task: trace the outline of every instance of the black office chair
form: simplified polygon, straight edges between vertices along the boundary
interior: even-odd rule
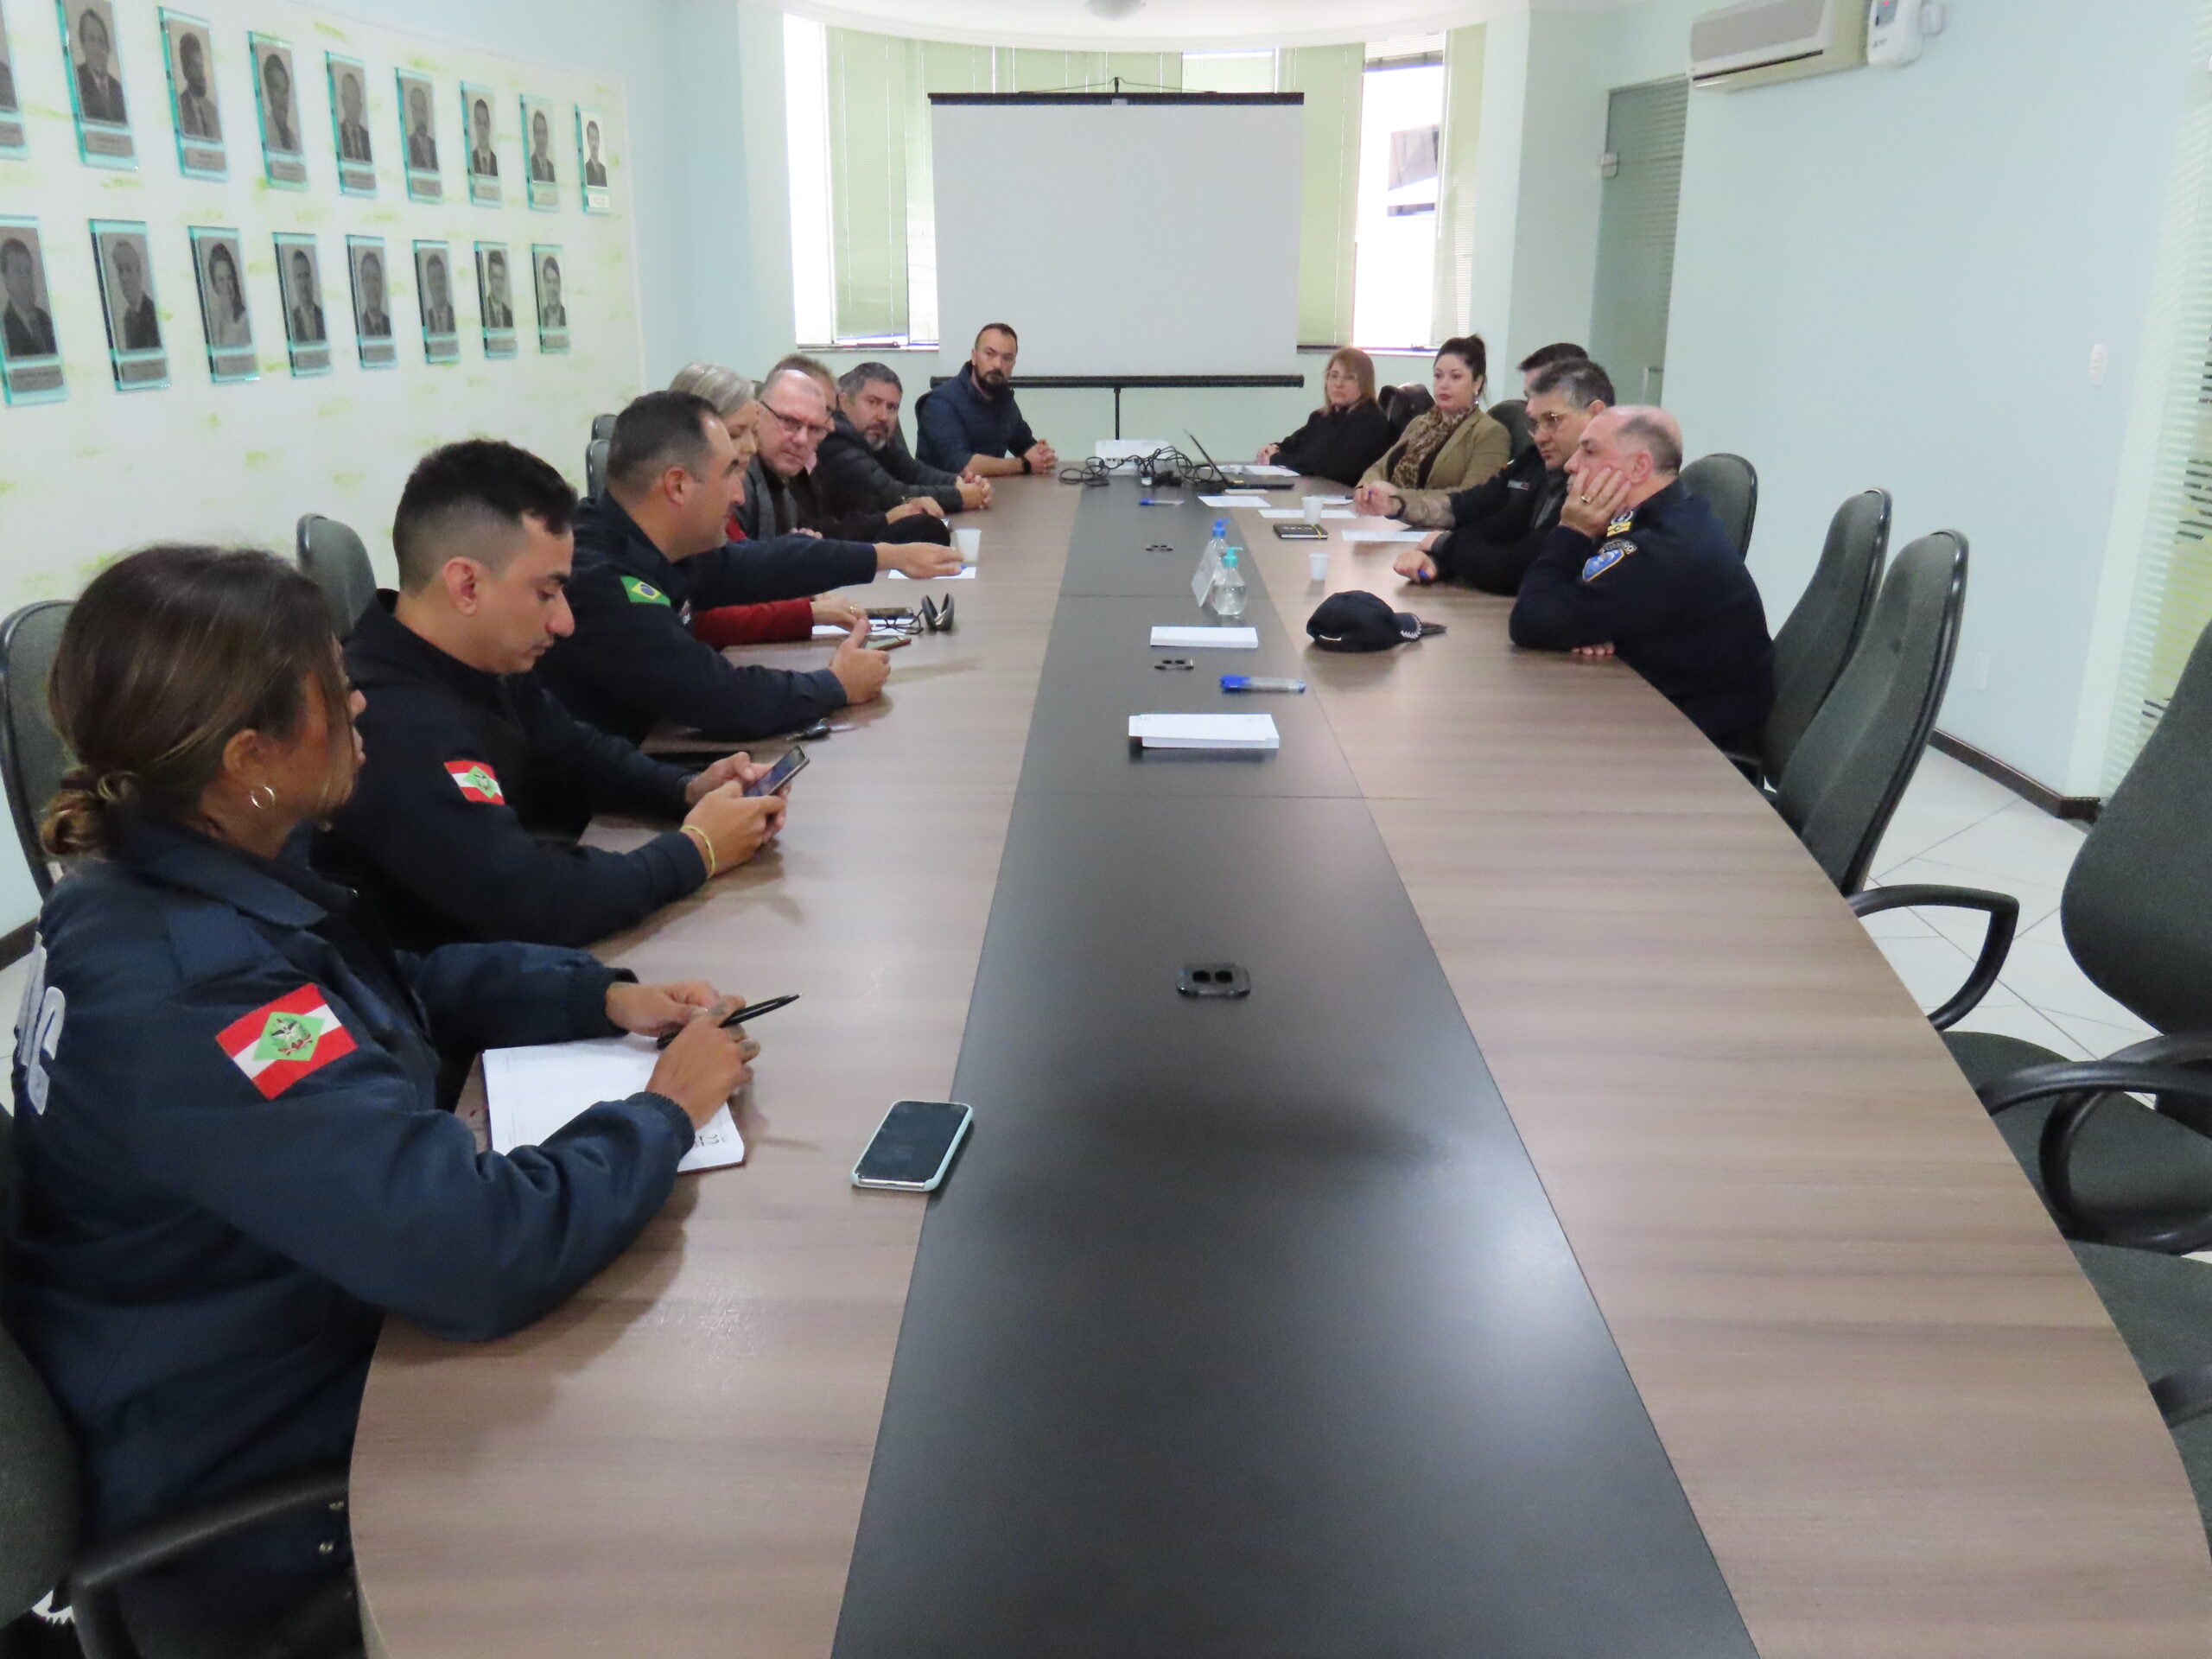
[[[1872,613],[1891,527],[1891,500],[1886,491],[1869,490],[1847,499],[1834,514],[1816,571],[1774,639],[1775,702],[1758,753],[1731,756],[1756,780],[1778,779],[1854,652]]]
[[[75,760],[54,726],[47,692],[51,669],[72,605],[67,601],[43,601],[21,608],[0,625],[0,772],[18,838],[41,899],[51,892],[60,873],[41,843],[38,826],[47,806]]]
[[[593,441],[611,440],[618,416],[613,414],[601,414],[594,416],[592,423],[590,436]]]
[[[1967,985],[1930,1016],[2069,1238],[2179,1253],[2212,1248],[2212,628],[2197,641],[2159,725],[2088,832],[2069,874],[2059,912],[2065,944],[2086,977],[2160,1033],[2099,1060],[2075,1062],[2020,1038],[1950,1030],[1996,982],[2010,948],[2018,901],[2002,893],[1935,885],[1877,889],[1853,901],[1858,912],[1940,906],[1990,913],[1991,929]]]
[[[2072,1249],[2101,1300],[2147,1383],[2175,1441],[2209,1531],[2212,1531],[2212,1265],[2147,1251],[2077,1242]]]
[[[1525,399],[1514,399],[1495,404],[1488,413],[1507,430],[1510,442],[1510,455],[1516,458],[1533,447],[1534,440],[1527,420]]]
[[[1388,398],[1383,404],[1394,443],[1414,418],[1433,407],[1433,397],[1428,388],[1417,383],[1408,384],[1386,390]]]
[[[1968,544],[1958,531],[1938,531],[1912,543],[1893,562],[1861,642],[1798,742],[1775,788],[1774,804],[1843,894],[1858,893],[1877,847],[1925,750],[1954,664],[1965,594]]]
[[[1747,558],[1757,514],[1758,491],[1757,470],[1746,459],[1732,454],[1721,453],[1700,457],[1683,467],[1679,480],[1687,493],[1704,498],[1712,508],[1739,554]]]
[[[611,448],[611,440],[597,437],[588,445],[586,471],[586,496],[595,500],[603,492],[607,460]]]
[[[335,635],[342,640],[350,633],[359,617],[376,598],[376,582],[367,551],[360,537],[346,524],[311,512],[300,518],[295,532],[297,564],[323,594]]]

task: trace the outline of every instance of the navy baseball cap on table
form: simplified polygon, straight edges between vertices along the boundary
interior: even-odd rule
[[[1394,612],[1380,596],[1363,591],[1328,595],[1308,620],[1306,630],[1320,648],[1359,653],[1378,652],[1446,631],[1442,624],[1426,623],[1411,613]]]

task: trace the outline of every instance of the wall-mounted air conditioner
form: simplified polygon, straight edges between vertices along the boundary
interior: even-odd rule
[[[1859,67],[1866,63],[1867,0],[1746,0],[1696,17],[1691,27],[1692,82],[1695,87],[1732,89]]]

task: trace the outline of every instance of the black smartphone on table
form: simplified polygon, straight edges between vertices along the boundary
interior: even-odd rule
[[[804,747],[795,745],[773,764],[768,772],[754,782],[746,786],[742,793],[748,797],[760,797],[775,793],[787,786],[793,778],[810,763],[807,753]]]
[[[938,1189],[973,1118],[972,1108],[959,1103],[901,1100],[891,1108],[852,1172],[852,1184],[859,1187],[926,1192]]]

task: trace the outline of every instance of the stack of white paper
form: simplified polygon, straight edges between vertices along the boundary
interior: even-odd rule
[[[1173,448],[1170,440],[1101,439],[1095,441],[1094,457],[1106,461],[1138,460]]]
[[[1278,465],[1258,463],[1245,463],[1241,465],[1232,464],[1226,469],[1247,477],[1268,478],[1290,480],[1300,476],[1294,469]]]
[[[971,564],[942,577],[925,577],[918,580],[954,580],[976,578],[976,567]],[[904,572],[893,570],[887,573],[889,580],[910,580]]]
[[[1343,540],[1351,543],[1409,543],[1421,541],[1433,531],[1409,528],[1396,520],[1374,518],[1356,518],[1351,527],[1341,532]]]
[[[1199,498],[1204,505],[1217,509],[1228,509],[1257,507],[1265,505],[1268,498],[1262,493],[1239,491],[1214,495],[1203,495]]]
[[[1131,715],[1128,721],[1128,735],[1147,748],[1257,751],[1280,749],[1280,736],[1271,715],[1233,715],[1155,714]]]
[[[492,1147],[503,1154],[520,1147],[541,1145],[574,1118],[598,1103],[625,1099],[645,1089],[658,1056],[652,1039],[633,1036],[486,1051],[483,1056]],[[681,1173],[742,1163],[747,1152],[741,1135],[726,1104],[697,1135],[694,1146],[677,1166]]]
[[[1154,647],[1183,650],[1217,648],[1222,649],[1255,650],[1259,643],[1255,626],[1157,626],[1151,630],[1150,644]]]

